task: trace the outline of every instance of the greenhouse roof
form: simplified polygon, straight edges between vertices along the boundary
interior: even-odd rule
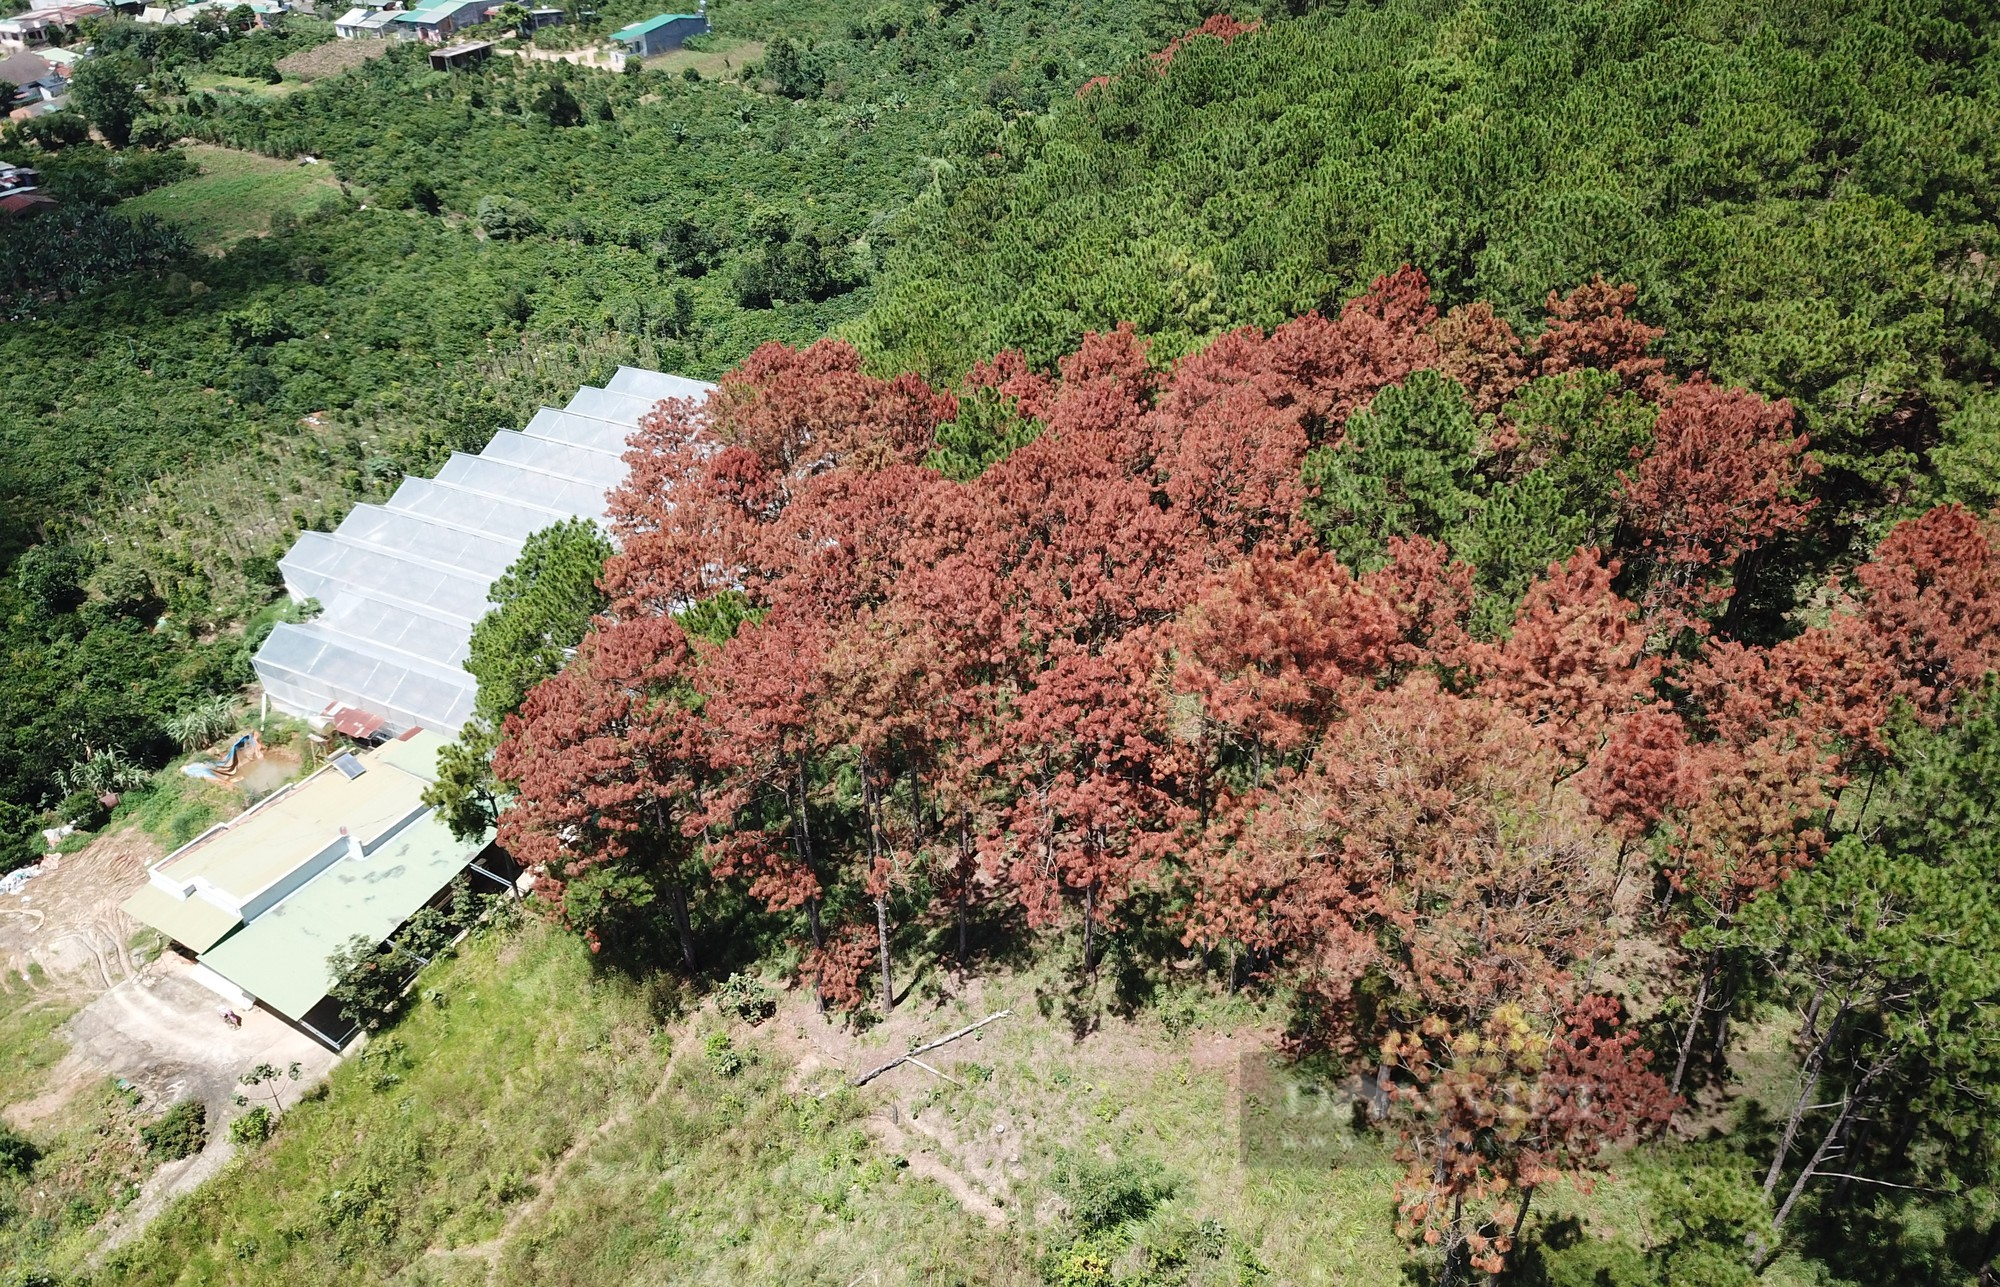
[[[273,704],[311,719],[345,706],[382,716],[393,731],[419,726],[454,736],[471,714],[477,683],[463,668],[473,626],[490,609],[490,586],[512,564],[529,534],[570,518],[606,519],[606,493],[624,482],[627,442],[641,419],[665,398],[704,400],[715,386],[677,376],[623,366],[603,388],[584,387],[562,409],[542,408],[521,431],[503,430],[477,455],[454,453],[433,479],[408,478],[385,503],[358,505],[332,533],[304,532],[279,565],[293,598],[318,600],[323,611],[310,621],[277,625],[258,653],[254,665]]]

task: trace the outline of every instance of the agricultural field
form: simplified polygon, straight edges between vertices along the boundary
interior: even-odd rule
[[[198,176],[167,185],[128,200],[120,207],[127,214],[157,216],[185,227],[201,250],[218,255],[242,238],[268,235],[275,220],[304,216],[339,200],[340,184],[329,167],[271,158],[224,147],[197,143],[186,150],[201,171]]]
[[[289,54],[275,62],[275,67],[289,80],[309,82],[339,75],[387,52],[387,42],[362,40],[342,40],[337,38],[315,46]]]

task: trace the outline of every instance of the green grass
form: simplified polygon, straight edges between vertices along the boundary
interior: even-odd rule
[[[202,71],[188,75],[187,82],[190,90],[203,90],[223,94],[235,94],[258,98],[272,98],[287,95],[305,87],[305,82],[298,80],[284,80],[273,84],[262,79]]]
[[[898,1047],[903,1028],[873,1034],[835,1060],[819,1059],[806,1029],[822,1022],[796,993],[776,1018],[756,1029],[706,1012],[675,1024],[638,986],[594,974],[586,951],[558,930],[535,923],[477,938],[423,977],[424,1002],[334,1073],[326,1096],[292,1111],[269,1144],[181,1203],[105,1266],[105,1283],[463,1283],[491,1281],[555,1285],[675,1283],[1033,1283],[1075,1240],[1056,1176],[1069,1158],[1127,1159],[1163,1176],[1167,1195],[1156,1209],[1104,1235],[1128,1271],[1195,1239],[1210,1263],[1267,1282],[1365,1285],[1395,1280],[1402,1254],[1388,1224],[1391,1164],[1372,1141],[1354,1141],[1338,1167],[1237,1166],[1231,1114],[1237,1063],[1211,1054],[1218,1033],[1181,1014],[1170,1027],[1147,1013],[1077,1043],[1064,1016],[1038,1012],[1032,975],[992,983],[976,1004],[949,1002],[909,1014],[925,1033],[947,1030],[975,1010],[1012,1003],[1016,1016],[936,1056],[958,1087],[908,1067],[859,1092],[845,1086],[852,1069]],[[992,1226],[943,1184],[939,1166],[951,1169],[1007,1218]],[[1233,1033],[1229,1047],[1262,1048],[1259,1034]]]
[[[711,36],[702,50],[678,49],[644,60],[647,69],[679,76],[691,66],[705,79],[714,80],[726,79],[741,72],[746,65],[761,62],[765,46],[763,42]]]
[[[122,203],[120,209],[130,214],[152,214],[185,226],[201,250],[220,253],[242,237],[266,234],[278,214],[300,215],[338,197],[338,187],[328,167],[304,165],[210,145],[190,145],[187,153],[200,167],[201,175],[155,189]]]
[[[48,1071],[61,1059],[69,1047],[58,1031],[74,1011],[74,1005],[46,990],[45,977],[37,967],[27,976],[11,971],[0,985],[0,1067],[6,1070],[0,1102],[12,1104],[34,1097],[44,1089]]]
[[[858,1037],[823,1020],[796,989],[756,1027],[707,1007],[688,1013],[672,984],[644,986],[596,970],[586,949],[557,928],[536,921],[484,931],[423,975],[412,1011],[335,1070],[325,1091],[287,1113],[275,1133],[105,1261],[96,1282],[149,1287],[188,1284],[533,1284],[537,1287],[888,1283],[1191,1287],[1228,1283],[1366,1287],[1401,1282],[1412,1261],[1393,1229],[1393,1186],[1400,1167],[1379,1135],[1355,1129],[1348,1099],[1273,1055],[1276,1013],[1257,1001],[1169,983],[1140,1008],[1118,1005],[1111,981],[1078,989],[1052,963],[955,987],[931,975],[890,1021]],[[1678,1165],[1671,1150],[1623,1152],[1588,1193],[1557,1183],[1539,1192],[1529,1231],[1536,1270],[1523,1282],[1640,1283],[1656,1185]],[[1013,1014],[930,1056],[942,1078],[908,1065],[857,1091],[851,1077],[909,1046],[1005,1007]],[[1246,1083],[1294,1139],[1302,1103],[1314,1144],[1296,1156],[1239,1148]],[[1091,1183],[1140,1184],[1147,1197],[1107,1222],[1085,1225]],[[1788,1287],[1808,1280],[1781,1266],[1765,1283]]]
[[[26,1174],[0,1170],[0,1281],[13,1282],[4,1272],[29,1272],[78,1264],[96,1242],[92,1229],[104,1212],[130,1201],[151,1166],[136,1133],[142,1120],[132,1096],[117,1090],[107,1078],[72,1094],[63,1102],[42,1110],[19,1133],[32,1142],[40,1157]],[[77,1009],[76,998],[52,989],[38,967],[25,976],[11,971],[0,988],[0,1103],[12,1108],[30,1102],[51,1089],[51,1073],[70,1048],[60,1030]]]
[[[242,800],[231,788],[180,773],[178,766],[185,757],[155,774],[149,786],[127,793],[107,824],[106,833],[128,824],[140,827],[169,851],[180,847],[212,825],[242,810]]]
[[[430,1251],[477,1243],[497,1233],[507,1208],[529,1198],[535,1178],[577,1138],[620,1107],[636,1103],[657,1080],[664,1058],[658,1020],[642,988],[593,979],[587,950],[554,930],[531,924],[514,934],[491,933],[468,940],[457,959],[439,963],[422,980],[426,999],[388,1034],[336,1067],[325,1095],[288,1112],[272,1141],[162,1216],[143,1239],[108,1260],[102,1281],[135,1284],[197,1283],[310,1284],[432,1281]]]

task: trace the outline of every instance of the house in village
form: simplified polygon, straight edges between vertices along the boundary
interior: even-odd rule
[[[565,25],[567,16],[563,9],[549,7],[528,8],[528,20],[519,27],[519,34],[524,36],[547,27]],[[484,12],[487,20],[496,20],[504,5],[489,4]]]
[[[15,218],[57,205],[56,201],[40,189],[40,175],[35,169],[0,162],[0,217]]]
[[[36,49],[67,42],[84,19],[108,14],[111,10],[107,4],[82,2],[39,6],[22,13],[0,18],[0,50]]]
[[[148,6],[137,16],[137,21],[160,25],[178,26],[192,24],[205,13],[228,14],[241,7],[250,11],[254,26],[261,28],[274,27],[289,10],[289,5],[281,0],[195,0],[197,2],[178,7]]]
[[[360,6],[348,10],[334,21],[335,36],[344,39],[371,38],[384,38],[385,30],[396,18],[401,11],[396,9],[376,7]]]
[[[147,883],[124,903],[124,911],[171,939],[177,950],[197,961],[193,976],[231,1007],[261,1006],[335,1050],[354,1033],[327,995],[334,983],[327,958],[359,936],[383,943],[420,909],[447,896],[451,884],[464,872],[496,889],[510,888],[513,868],[489,849],[488,838],[459,840],[421,797],[437,775],[437,759],[447,740],[427,730],[414,730],[368,751],[340,754],[308,777],[280,790],[231,821],[214,826],[149,868]],[[378,719],[355,726],[380,728]]]
[[[704,1],[700,12],[693,14],[662,14],[628,26],[612,33],[609,38],[612,42],[624,45],[630,55],[642,58],[679,49],[689,37],[702,34],[709,30]]]
[[[431,0],[417,8],[397,13],[383,29],[387,33],[404,39],[415,38],[434,44],[441,44],[458,30],[484,22],[488,0]]]
[[[31,51],[22,49],[0,55],[0,80],[15,87],[15,96],[12,102],[4,105],[4,111],[62,97],[67,89],[67,68],[47,56],[56,50]]]
[[[490,57],[493,46],[490,41],[472,41],[441,47],[432,51],[428,57],[432,70],[445,71],[458,70],[477,65]]]

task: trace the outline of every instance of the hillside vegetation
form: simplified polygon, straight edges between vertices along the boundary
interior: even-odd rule
[[[247,684],[247,642],[225,636],[276,592],[275,561],[300,530],[332,527],[354,501],[385,496],[406,472],[424,472],[628,361],[711,378],[770,338],[805,342],[862,311],[879,258],[878,231],[932,175],[923,162],[965,110],[1030,62],[1036,103],[1139,49],[1135,22],[1114,4],[1075,15],[1080,39],[1030,5],[881,13],[865,24],[836,11],[742,4],[717,30],[784,33],[810,48],[805,82],[780,87],[754,75],[722,83],[654,73],[620,76],[500,58],[474,73],[436,74],[412,45],[269,102],[188,87],[208,72],[252,70],[304,42],[261,32],[110,24],[100,35],[135,145],[111,151],[45,125],[13,131],[2,154],[43,165],[82,210],[78,235],[56,240],[0,232],[0,268],[19,245],[21,280],[63,288],[0,294],[13,319],[0,332],[0,609],[10,667],[0,689],[2,831],[22,837],[33,814],[73,794],[59,776],[98,753],[156,766],[170,748],[161,722],[205,694]],[[187,132],[262,153],[271,163],[218,148],[148,148]],[[136,225],[102,207],[132,197]]]
[[[1088,332],[1132,321],[1168,358],[1236,325],[1272,326],[1309,309],[1332,307],[1406,261],[1429,274],[1447,305],[1485,299],[1518,328],[1539,316],[1546,294],[1603,274],[1639,285],[1638,311],[1665,329],[1669,361],[1799,403],[1821,458],[1840,473],[1827,538],[1841,542],[1885,500],[1994,499],[1995,280],[1992,273],[2000,89],[1990,31],[1971,9],[1951,3],[1763,3],[1759,0],[1391,3],[1334,7],[1233,40],[1190,39],[1166,66],[1133,67],[1035,119],[988,119],[902,226],[889,280],[860,337],[883,370],[915,369],[944,380],[1005,347],[1046,365]]]
[[[281,95],[209,92],[303,38],[107,27],[89,107],[108,149],[58,122],[8,134],[129,241],[66,241],[62,290],[12,292],[0,382],[7,670],[0,695],[0,839],[76,814],[165,759],[178,712],[246,684],[286,543],[628,359],[720,381],[706,406],[668,405],[637,432],[605,534],[566,524],[530,541],[473,639],[479,708],[429,798],[461,833],[493,825],[535,889],[397,998],[364,955],[338,994],[375,1035],[329,1086],[131,1246],[93,1265],[82,1213],[25,1273],[94,1282],[1009,1282],[1101,1287],[1317,1282],[1560,1287],[1816,1287],[2000,1281],[2000,555],[1991,273],[1997,88],[1990,16],[1941,1],[1274,4],[1230,16],[1189,4],[894,3],[860,12],[746,0],[694,56],[616,76],[506,58],[447,76],[409,47]],[[108,209],[226,199],[172,138],[246,154],[323,157],[342,193],[210,257]],[[991,1025],[861,1087],[855,1076],[924,1040],[1004,1011]],[[53,1155],[121,1177],[126,1163],[72,1131]],[[31,1138],[7,1191],[39,1182]]]

